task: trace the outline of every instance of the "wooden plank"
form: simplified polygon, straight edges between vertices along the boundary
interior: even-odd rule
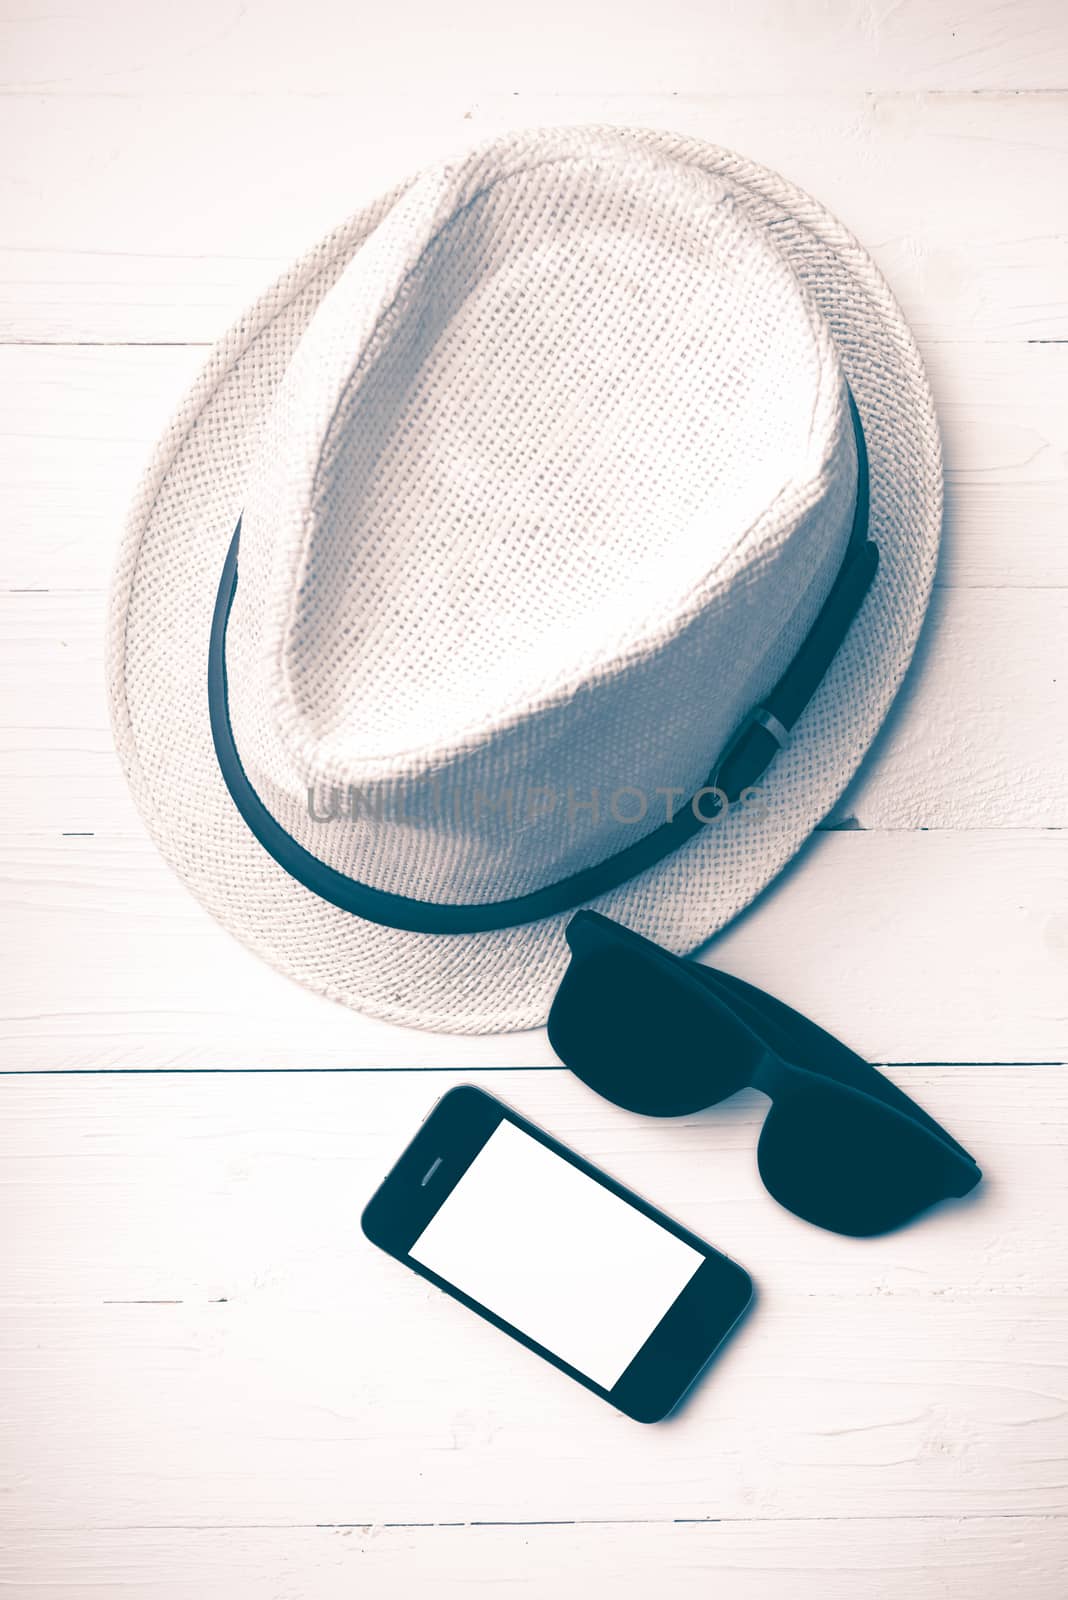
[[[940,589],[935,592],[910,674],[866,764],[834,812],[832,821],[849,819],[865,828],[1063,827],[1068,821],[1068,687],[1063,674],[1064,640],[1068,635],[1068,589]],[[1026,646],[1020,626],[1035,630]]]
[[[107,582],[126,508],[151,448],[206,354],[190,348],[7,347],[0,347],[0,485],[8,515],[8,533],[0,562],[2,588],[103,589]],[[938,582],[942,586],[1036,587],[1068,585],[1068,544],[1062,536],[1068,493],[1068,412],[1061,401],[1068,385],[1068,342],[1061,344],[936,344],[925,347],[944,433],[947,477],[947,522]]]
[[[1005,830],[969,832],[825,832],[817,835],[791,869],[738,921],[706,947],[704,958],[779,995],[877,1061],[1068,1061],[1068,998],[1065,981],[1068,832]],[[143,833],[124,837],[64,838],[44,846],[22,837],[0,847],[6,916],[0,931],[0,1059],[15,1070],[400,1066],[539,1065],[554,1060],[542,1031],[475,1039],[407,1030],[350,1012],[280,977],[218,927],[174,878]]]
[[[439,1091],[455,1080],[450,1074],[207,1075],[3,1079],[0,1123],[9,1223],[0,1242],[0,1380],[6,1524],[37,1529],[592,1520],[1029,1517],[1061,1514],[1068,1434],[1065,1370],[1068,1258],[1054,1246],[1067,1195],[1068,1078],[1045,1068],[921,1068],[895,1076],[979,1156],[989,1180],[975,1195],[883,1240],[848,1241],[807,1226],[777,1207],[760,1185],[753,1151],[764,1105],[753,1095],[683,1122],[646,1122],[612,1110],[564,1073],[497,1074],[484,1079],[508,1100],[746,1263],[760,1287],[755,1311],[680,1415],[663,1428],[629,1423],[366,1244],[356,1231],[359,1207]]]
[[[442,84],[424,97],[410,87],[403,99],[361,87],[339,94],[261,93],[193,93],[186,61],[171,91],[91,94],[0,95],[0,147],[32,154],[32,181],[17,168],[0,185],[6,230],[0,262],[0,338],[22,340],[211,342],[291,259],[353,210],[420,166],[512,127],[579,122],[664,127],[734,148],[781,171],[830,206],[877,256],[921,340],[978,343],[1068,338],[1068,198],[1063,181],[1068,145],[1066,95],[923,93],[914,77],[906,95],[866,95],[845,85],[838,49],[826,58],[835,80],[829,92],[816,92],[795,69],[787,98],[704,83],[691,95],[624,91],[567,93],[558,82],[547,92],[465,92],[443,62]],[[749,54],[764,71],[768,38]],[[1002,17],[1015,30],[1019,6]]]
[[[102,594],[107,587],[127,511],[151,449],[204,360],[205,352],[197,349],[142,350],[83,348],[48,349],[0,347],[0,486],[7,518],[0,562],[1,589],[93,589]],[[99,611],[95,608],[89,626],[97,627]]]
[[[403,93],[415,102],[448,81],[465,90],[620,93],[653,87],[682,94],[745,90],[761,94],[789,92],[801,81],[824,92],[848,81],[864,88],[1043,89],[1063,87],[1068,76],[1068,52],[1059,10],[1050,0],[1017,0],[1009,12],[995,0],[974,0],[964,8],[950,0],[907,0],[877,7],[860,0],[828,0],[800,16],[789,0],[763,0],[755,5],[666,0],[653,11],[636,0],[588,0],[579,13],[565,0],[543,0],[537,8],[502,11],[483,0],[455,0],[446,14],[430,0],[413,0],[403,10],[312,0],[303,8],[298,42],[284,0],[222,8],[202,0],[154,17],[119,0],[73,0],[57,15],[42,4],[22,5],[7,27],[2,88],[26,91],[172,94],[176,88],[203,90],[231,97],[274,91]]]
[[[869,829],[1022,827],[1045,828],[1068,826],[1068,684],[1061,669],[1068,619],[1068,589],[938,589],[934,598],[909,679],[860,774],[833,813],[831,824]],[[53,846],[62,834],[90,832],[112,838],[129,836],[131,814],[112,749],[102,673],[106,606],[103,594],[27,593],[0,595],[0,766],[7,826],[35,844]]]
[[[1068,547],[1061,533],[1068,508],[1068,410],[1062,401],[1068,385],[1068,342],[1057,343],[980,344],[925,342],[923,348],[942,430],[946,485],[946,511],[937,583],[942,586],[1068,586]]]
[[[355,1591],[382,1600],[412,1600],[430,1592],[439,1600],[466,1600],[477,1585],[487,1592],[588,1600],[594,1573],[598,1591],[628,1600],[692,1600],[696,1590],[715,1593],[719,1600],[768,1600],[769,1595],[788,1593],[791,1600],[856,1600],[857,1593],[878,1593],[879,1600],[943,1600],[950,1595],[992,1600],[1012,1592],[1028,1600],[1062,1600],[1066,1533],[1063,1518],[1016,1517],[951,1519],[941,1517],[718,1521],[712,1524],[622,1523],[498,1526],[355,1526],[304,1528],[49,1530],[10,1534],[0,1555],[0,1582],[30,1600],[64,1600],[119,1588],[126,1600],[163,1600],[225,1593],[227,1600],[277,1600],[281,1597],[314,1596],[316,1600],[350,1600]]]

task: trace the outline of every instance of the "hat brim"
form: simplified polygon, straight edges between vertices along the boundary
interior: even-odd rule
[[[216,348],[159,444],[131,510],[112,587],[109,620],[109,696],[116,745],[137,804],[162,855],[214,917],[267,962],[317,992],[386,1020],[427,1029],[481,1034],[541,1026],[569,960],[564,928],[572,912],[527,926],[471,935],[419,935],[366,922],[318,898],[288,875],[259,845],[233,805],[214,756],[206,686],[209,636],[219,577],[241,505],[244,476],[270,400],[301,334],[336,277],[408,186],[403,184],[330,234],[255,303]],[[733,807],[671,856],[590,905],[681,955],[703,944],[748,905],[792,858],[849,783],[890,708],[916,646],[935,572],[942,517],[941,451],[932,398],[919,353],[899,307],[871,258],[831,214],[780,176],[715,146],[648,130],[597,129],[698,167],[726,181],[798,273],[831,328],[862,422],[869,457],[872,535],[881,553],[875,582],[816,695],[761,783],[762,805]]]

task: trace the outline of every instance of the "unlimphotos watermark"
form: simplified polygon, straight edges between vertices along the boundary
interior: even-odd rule
[[[430,826],[447,822],[474,825],[498,819],[507,827],[532,827],[551,818],[565,820],[569,829],[581,824],[595,827],[608,820],[621,825],[649,826],[672,822],[680,810],[688,808],[699,823],[710,826],[721,821],[733,808],[742,808],[759,819],[768,814],[763,790],[755,786],[744,788],[734,802],[716,785],[705,785],[693,792],[678,787],[658,786],[651,790],[636,785],[620,785],[604,790],[597,786],[581,792],[568,783],[562,790],[547,784],[517,788],[511,785],[492,792],[477,788],[447,792],[439,780],[433,778],[420,783],[367,789],[352,785],[310,786],[307,791],[307,815],[317,824],[373,820]]]

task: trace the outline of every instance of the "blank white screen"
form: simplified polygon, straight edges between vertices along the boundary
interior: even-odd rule
[[[706,1257],[512,1124],[502,1121],[408,1252],[416,1260],[608,1390],[613,1386]]]

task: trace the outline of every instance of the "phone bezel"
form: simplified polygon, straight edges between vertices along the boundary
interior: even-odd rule
[[[752,1281],[742,1267],[505,1104],[472,1084],[452,1087],[437,1102],[365,1208],[360,1227],[371,1242],[582,1385],[639,1422],[660,1421],[673,1410],[746,1311],[753,1296]],[[409,1250],[502,1120],[509,1121],[702,1254],[706,1258],[616,1383],[608,1390],[409,1255]],[[431,1182],[421,1183],[432,1162],[441,1157]]]

